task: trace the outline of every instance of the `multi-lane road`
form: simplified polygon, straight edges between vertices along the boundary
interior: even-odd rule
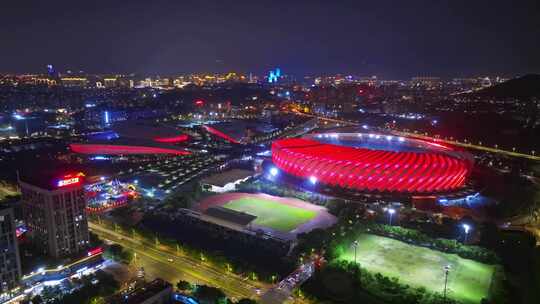
[[[140,239],[131,237],[127,234],[108,229],[95,223],[89,223],[90,229],[102,239],[110,241],[121,245],[125,248],[132,250],[136,255],[134,263],[139,267],[144,267],[145,275],[149,278],[159,277],[174,284],[180,280],[185,280],[193,283],[202,284],[218,287],[224,291],[229,297],[238,299],[243,298],[249,298],[258,299],[260,294],[264,293],[271,287],[261,282],[249,280],[228,271],[193,258],[173,252],[173,251]]]

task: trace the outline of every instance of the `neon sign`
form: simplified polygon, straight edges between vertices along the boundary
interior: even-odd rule
[[[71,178],[60,180],[58,181],[57,185],[58,187],[62,187],[74,184],[79,183],[80,180],[79,177],[73,177],[75,178]]]
[[[63,179],[58,180],[57,185],[57,187],[63,187],[71,185],[78,184],[80,181],[81,183],[81,177],[85,175],[82,173],[77,173],[79,174],[71,175],[72,174],[64,176]]]

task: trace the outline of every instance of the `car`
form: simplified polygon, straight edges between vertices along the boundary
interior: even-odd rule
[[[170,262],[174,262],[174,260],[172,258],[168,258],[167,261]]]

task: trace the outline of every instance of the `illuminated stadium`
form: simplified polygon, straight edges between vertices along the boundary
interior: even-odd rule
[[[465,152],[456,150],[452,147],[413,138],[407,138],[390,135],[358,133],[332,133],[330,134],[311,134],[301,138],[275,140],[272,145],[272,161],[277,168],[288,174],[304,180],[314,185],[319,184],[363,192],[409,193],[413,194],[422,193],[439,193],[462,189],[472,168],[473,162],[472,156]],[[269,173],[276,175],[278,170]]]

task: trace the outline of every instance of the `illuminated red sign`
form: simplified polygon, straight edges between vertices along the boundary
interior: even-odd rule
[[[98,247],[96,248],[91,250],[87,252],[88,257],[96,255],[103,253],[103,251],[102,247]]]
[[[81,173],[65,175],[62,179],[58,180],[57,185],[57,187],[63,187],[80,183],[82,181],[81,178],[84,174],[80,172]]]
[[[199,99],[195,101],[195,105],[200,107],[204,105],[205,102],[203,101],[205,100]]]
[[[67,179],[59,180],[58,183],[58,187],[62,187],[70,185],[79,183],[80,180],[79,177],[76,177]]]

